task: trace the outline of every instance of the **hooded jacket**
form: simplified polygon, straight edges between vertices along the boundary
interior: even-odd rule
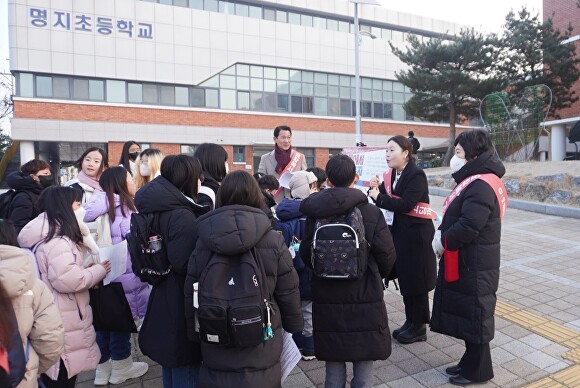
[[[368,266],[361,279],[349,280],[323,279],[313,275],[312,284],[313,319],[315,354],[318,359],[324,361],[354,361],[383,360],[388,358],[391,352],[391,342],[387,313],[383,297],[383,284],[382,279],[388,276],[393,266],[396,256],[393,242],[382,212],[375,206],[369,203],[365,194],[354,188],[330,188],[310,196],[302,201],[300,209],[307,217],[305,229],[300,248],[301,258],[310,258],[316,219],[344,214],[357,205],[362,214],[366,240],[370,245]],[[312,267],[310,259],[304,261],[307,266]]]
[[[45,212],[41,214],[26,225],[19,234],[18,241],[21,247],[32,249],[37,245],[35,252],[41,279],[48,287],[59,310],[64,329],[64,350],[61,356],[70,378],[84,371],[95,369],[100,358],[100,352],[95,340],[95,333],[92,323],[92,311],[89,304],[89,294],[88,289],[100,282],[106,276],[106,271],[102,265],[95,265],[85,269],[82,264],[84,255],[82,247],[74,243],[67,237],[54,237],[48,241],[44,241],[48,234],[49,227]],[[51,379],[56,380],[58,376],[60,366],[58,361],[46,373]]]
[[[142,319],[145,316],[150,289],[147,283],[143,283],[132,271],[132,264],[130,255],[127,253],[126,272],[113,280],[116,282],[121,282],[132,312],[134,320]],[[123,215],[118,194],[114,194],[115,204],[115,219],[110,226],[112,244],[120,243],[130,231],[131,211],[125,208],[125,215]],[[108,212],[108,200],[105,192],[96,192],[84,206],[86,212],[83,221],[88,222],[92,221]]]
[[[23,349],[28,348],[28,357],[24,378],[16,388],[32,388],[37,386],[37,380],[41,373],[45,372],[58,361],[64,347],[64,331],[59,311],[53,301],[52,294],[48,288],[41,280],[36,278],[35,258],[24,250],[14,246],[0,245],[0,281],[8,292],[17,320]]]
[[[29,174],[27,174],[17,171],[10,174],[6,177],[6,183],[17,192],[16,193],[11,202],[9,212],[9,218],[14,224],[17,233],[30,221],[36,217],[39,213],[37,206],[39,196],[43,189],[39,184],[35,182]]]
[[[446,238],[448,250],[459,250],[459,281],[449,283],[444,280],[445,256],[440,260],[438,277],[434,295],[433,311],[431,321],[431,330],[455,337],[471,343],[482,344],[489,343],[494,337],[495,328],[494,317],[500,270],[500,251],[501,223],[499,205],[493,189],[483,180],[475,180],[458,195],[449,206],[440,225],[442,245]],[[500,160],[490,152],[486,152],[468,163],[452,176],[457,183],[473,175],[491,173],[501,178],[505,173],[505,168]]]
[[[135,205],[140,213],[159,213],[159,230],[172,270],[161,283],[153,287],[150,294],[146,315],[139,334],[139,344],[143,353],[162,366],[171,368],[195,365],[201,363],[201,352],[198,344],[188,340],[184,307],[184,286],[189,258],[194,249],[197,238],[197,229],[196,218],[208,210],[207,207],[196,204],[189,199],[167,180],[162,175],[143,186],[136,194]]]
[[[274,337],[253,348],[231,348],[202,343],[201,347],[204,361],[198,380],[199,387],[266,387],[281,387],[280,356],[282,349],[282,326],[287,332],[294,333],[302,330],[303,324],[298,287],[298,279],[288,250],[279,234],[271,229],[269,219],[260,209],[239,205],[222,207],[198,219],[198,229],[199,239],[189,263],[188,274],[186,282],[186,306],[190,331],[193,337],[194,319],[192,297],[193,283],[198,281],[203,270],[214,257],[219,255],[234,256],[255,248],[256,259],[262,261],[267,279],[267,286],[272,304],[272,328],[275,333]]]

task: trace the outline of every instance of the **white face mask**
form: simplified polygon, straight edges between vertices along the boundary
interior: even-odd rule
[[[147,177],[151,174],[149,166],[147,164],[141,163],[139,169],[141,176]]]
[[[461,158],[456,155],[455,155],[451,158],[450,163],[450,168],[452,172],[452,173],[456,173],[458,171],[465,165],[467,161],[465,159]]]

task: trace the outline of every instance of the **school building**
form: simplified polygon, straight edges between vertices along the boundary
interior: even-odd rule
[[[272,128],[287,124],[294,129],[293,145],[305,154],[309,165],[324,166],[329,157],[345,147],[355,145],[355,95],[354,4],[347,0],[251,0],[235,1],[201,0],[83,0],[9,0],[10,68],[16,80],[12,137],[19,142],[20,160],[24,162],[38,156],[55,164],[76,159],[86,147],[96,145],[108,149],[111,164],[116,164],[124,141],[134,140],[146,147],[160,148],[166,153],[192,153],[199,143],[210,142],[222,145],[227,151],[234,169],[256,170],[260,156],[273,149]],[[411,97],[411,92],[396,80],[395,73],[404,66],[393,54],[388,43],[403,48],[407,35],[414,34],[423,40],[456,34],[462,26],[446,22],[369,5],[360,5],[360,53],[362,140],[367,146],[384,146],[390,136],[414,131],[424,148],[441,145],[448,137],[448,125],[421,122],[403,111],[403,103]]]

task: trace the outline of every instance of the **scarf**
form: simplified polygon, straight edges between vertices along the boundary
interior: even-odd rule
[[[288,164],[290,162],[291,158],[292,151],[292,147],[285,151],[280,149],[276,143],[275,146],[275,159],[277,163],[277,165],[275,169],[276,173],[280,174]]]
[[[81,170],[78,175],[78,178],[79,182],[87,185],[97,191],[102,191],[102,189],[99,184],[98,180],[96,180],[92,178],[87,175]]]

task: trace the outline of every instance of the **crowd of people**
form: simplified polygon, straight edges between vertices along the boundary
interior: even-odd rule
[[[477,129],[459,134],[452,163],[453,177],[462,189],[446,199],[438,231],[429,212],[416,210],[430,207],[426,175],[415,163],[416,145],[412,137],[394,136],[386,143],[387,172],[372,179],[367,192],[354,188],[360,178],[353,160],[343,154],[332,157],[324,168],[307,168],[305,156],[292,147],[292,128],[280,125],[274,131],[275,150],[263,156],[254,177],[244,171],[229,171],[227,152],[218,144],[204,143],[192,155],[164,155],[159,149],[143,149],[134,141],[125,142],[118,165],[111,167],[105,149],[88,148],[75,163],[79,175],[59,187],[47,162],[32,159],[5,179],[16,191],[5,218],[0,220],[0,387],[74,387],[79,373],[96,369],[94,385],[120,384],[148,373],[148,363],[134,361],[130,332],[94,330],[90,289],[101,287],[112,267],[108,257],[99,257],[100,249],[124,242],[131,231],[132,214],[152,214],[170,269],[158,282],[148,284],[132,271],[132,257],[127,251],[126,270],[112,281],[121,284],[138,334],[139,347],[145,355],[162,366],[163,387],[280,387],[282,382],[281,361],[285,333],[290,333],[305,362],[316,359],[326,362],[325,387],[345,387],[347,362],[353,363],[352,387],[372,387],[374,361],[387,359],[391,353],[391,336],[404,346],[427,339],[427,328],[465,341],[466,352],[456,365],[447,368],[450,384],[469,385],[494,378],[489,344],[494,335],[494,315],[499,277],[501,221],[506,200],[497,195],[505,169],[494,153],[488,132]],[[351,275],[332,275],[319,264],[329,260],[319,244],[325,225],[348,227],[357,235],[357,258],[344,256],[329,266]],[[405,323],[391,333],[384,299],[385,280],[397,277],[405,309]],[[428,294],[435,289],[431,314]],[[338,251],[347,248],[347,239],[336,246]]]

